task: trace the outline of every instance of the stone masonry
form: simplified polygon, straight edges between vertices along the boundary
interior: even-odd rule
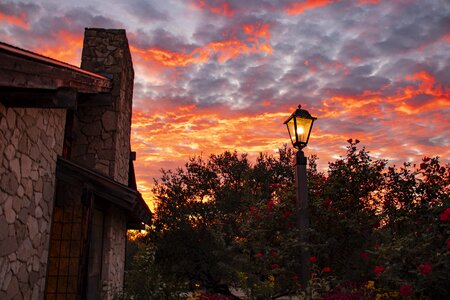
[[[82,58],[81,68],[111,78],[113,83],[113,87],[108,99],[101,103],[85,103],[79,105],[75,118],[74,129],[77,133],[73,147],[72,158],[85,166],[90,167],[120,183],[127,185],[129,172],[131,122],[134,73],[131,56],[125,30],[86,29]],[[105,215],[105,230],[102,277],[103,294],[102,299],[111,299],[115,292],[122,290],[124,270],[126,234],[126,219],[121,212],[114,207],[110,207]]]
[[[62,153],[66,110],[60,109],[7,108],[0,103],[0,279],[0,299],[42,299],[45,286],[50,230],[54,194],[56,159]]]
[[[82,56],[81,68],[99,74],[112,78],[113,86],[111,93],[103,103],[89,103],[80,104],[75,119],[74,130],[76,134],[72,152],[72,159],[87,167],[91,168],[123,184],[128,184],[128,170],[130,150],[131,117],[134,71],[125,30],[88,29],[85,32],[85,38]]]
[[[110,207],[106,213],[104,239],[104,257],[102,271],[104,275],[102,279],[102,285],[103,299],[114,299],[114,295],[121,292],[123,287],[125,266],[125,257],[126,233],[126,221],[125,217],[117,207]]]

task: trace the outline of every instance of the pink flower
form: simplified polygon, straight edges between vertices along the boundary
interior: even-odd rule
[[[411,286],[407,284],[403,284],[402,287],[401,285],[399,291],[402,297],[407,297],[411,295],[413,290],[412,286]]]
[[[316,256],[312,256],[309,258],[309,262],[313,263],[317,263],[318,260]]]
[[[366,251],[362,251],[360,254],[360,257],[365,260],[367,260],[369,255]]]
[[[421,272],[423,275],[427,275],[431,273],[432,271],[432,265],[429,263],[425,263],[427,264],[423,264],[419,265],[419,268]]]
[[[450,220],[450,208],[446,208],[439,216],[439,220],[443,222],[449,222]]]
[[[324,272],[322,273],[329,273],[333,270],[329,267],[324,267],[322,271]]]
[[[373,270],[376,275],[377,276],[379,276],[383,273],[385,269],[385,267],[381,266],[375,266]]]

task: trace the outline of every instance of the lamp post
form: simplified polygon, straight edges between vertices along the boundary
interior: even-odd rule
[[[293,146],[298,150],[296,154],[296,224],[300,234],[300,240],[303,245],[306,241],[306,237],[309,225],[308,200],[308,196],[306,170],[307,160],[302,149],[307,146],[307,145],[314,121],[318,118],[311,116],[307,110],[302,109],[300,104],[298,108],[284,123],[287,127]],[[306,288],[308,283],[309,275],[309,254],[305,246],[302,246],[301,253],[301,265],[300,274],[302,286]]]

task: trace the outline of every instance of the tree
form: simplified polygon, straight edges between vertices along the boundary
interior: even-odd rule
[[[294,152],[286,147],[280,149],[277,157],[261,153],[254,163],[250,163],[246,155],[235,152],[226,152],[220,155],[211,155],[206,161],[201,157],[193,157],[184,166],[173,171],[163,171],[161,179],[155,182],[154,192],[158,206],[152,228],[137,257],[138,267],[143,261],[152,265],[146,271],[157,275],[155,282],[163,282],[158,287],[175,291],[172,295],[180,295],[181,290],[203,289],[232,297],[229,287],[235,287],[245,291],[249,299],[275,299],[280,296],[303,293],[303,287],[299,285],[299,253],[301,242],[295,224],[295,189],[293,169]],[[444,298],[450,295],[448,288],[449,276],[446,271],[450,265],[449,245],[450,205],[449,165],[440,165],[438,158],[425,158],[419,169],[414,170],[407,164],[400,168],[388,166],[386,160],[373,160],[365,148],[358,148],[359,141],[350,139],[345,156],[329,164],[327,173],[318,171],[315,155],[309,158],[308,178],[311,222],[307,245],[311,253],[312,272],[311,285],[317,298],[333,299],[345,289],[355,297],[370,297],[382,290],[388,293],[412,294],[419,297]]]

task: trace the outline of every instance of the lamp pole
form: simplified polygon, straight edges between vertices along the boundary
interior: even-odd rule
[[[311,116],[308,111],[301,109],[301,104],[298,107],[284,123],[287,127],[293,146],[298,150],[296,154],[295,180],[296,182],[296,224],[299,231],[301,247],[300,260],[300,277],[302,286],[306,291],[306,296],[308,300],[310,297],[308,290],[309,272],[309,251],[306,246],[309,224],[308,197],[307,180],[306,169],[307,163],[307,159],[304,154],[303,149],[307,145],[312,128],[314,122],[317,118]]]
[[[301,262],[300,277],[302,286],[306,289],[309,281],[309,252],[305,244],[307,241],[307,233],[309,226],[308,194],[307,185],[307,177],[306,173],[307,159],[304,154],[303,150],[298,150],[296,154],[296,165],[295,169],[296,181],[296,224],[300,234],[301,250]]]

